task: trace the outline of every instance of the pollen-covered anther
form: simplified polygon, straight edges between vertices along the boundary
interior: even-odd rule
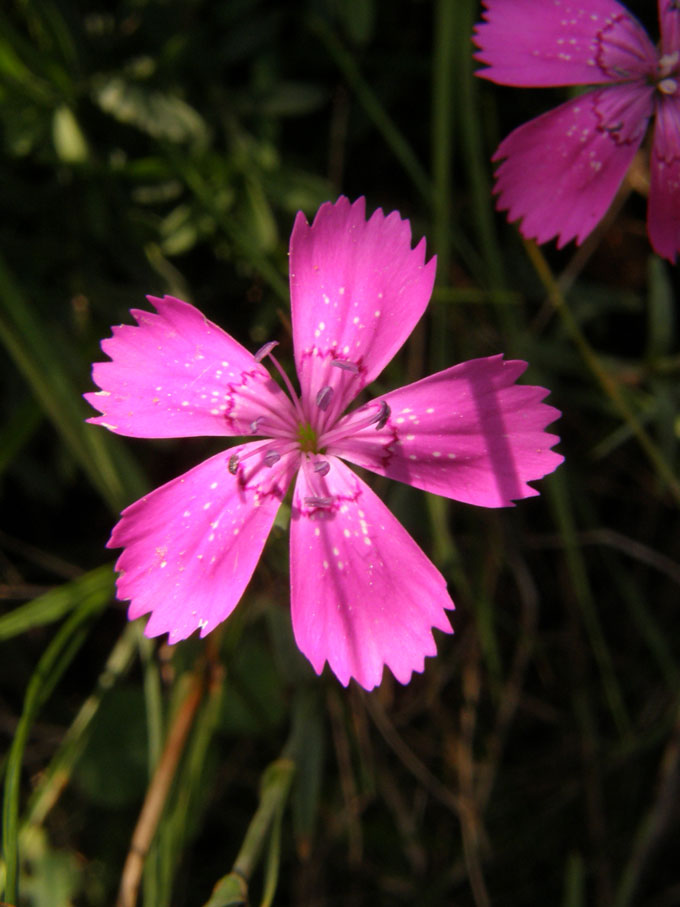
[[[268,355],[269,355],[274,348],[279,345],[277,341],[269,341],[259,348],[254,355],[254,359],[258,362],[260,362]]]
[[[230,456],[228,463],[228,469],[231,475],[237,475],[239,459],[238,461],[238,455],[234,454]]]
[[[271,449],[265,454],[264,459],[265,464],[270,468],[281,459],[280,453],[275,450]]]
[[[662,77],[670,74],[678,64],[680,60],[680,52],[676,51],[675,52],[661,56],[658,62],[658,66],[659,72]]]
[[[356,364],[346,360],[334,359],[330,364],[333,366],[352,373],[356,375],[359,371],[359,368]]]
[[[672,78],[666,78],[659,82],[657,86],[659,90],[663,93],[668,95],[672,95],[676,93],[678,89],[678,84],[676,80]]]
[[[332,506],[333,502],[333,497],[309,496],[303,498],[303,502],[308,505],[320,508],[327,508]]]
[[[327,475],[330,470],[330,463],[327,461],[318,461],[314,464],[313,471],[321,476]]]
[[[374,420],[375,422],[375,429],[380,430],[385,427],[391,413],[391,410],[388,404],[384,400],[380,402],[380,409]]]
[[[328,409],[333,395],[333,388],[327,384],[319,390],[316,396],[316,405],[324,412]]]

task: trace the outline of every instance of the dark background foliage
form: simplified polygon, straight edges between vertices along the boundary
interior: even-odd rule
[[[264,0],[132,0],[102,6],[85,0],[8,0],[0,12],[0,484],[0,750],[5,777],[2,873],[9,897],[35,907],[114,904],[124,868],[145,852],[138,902],[153,907],[207,904],[216,881],[225,878],[210,905],[243,903],[245,875],[253,905],[277,904],[580,905],[667,907],[679,903],[677,786],[680,750],[678,395],[677,273],[651,254],[645,232],[644,151],[601,229],[580,248],[537,250],[492,210],[490,157],[503,134],[567,96],[567,91],[501,88],[475,80],[470,34],[480,11],[474,0],[309,0],[299,3]],[[456,604],[454,637],[438,636],[439,655],[404,688],[387,675],[376,692],[342,688],[328,672],[318,680],[293,644],[289,619],[285,512],[236,614],[209,637],[174,646],[146,639],[113,596],[112,554],[104,547],[117,513],[126,503],[218,450],[213,440],[126,441],[87,425],[83,393],[102,338],[150,293],[187,298],[251,349],[275,338],[291,364],[286,246],[294,215],[341,193],[402,214],[438,257],[438,284],[427,317],[379,381],[389,388],[460,360],[502,351],[531,362],[526,380],[547,386],[558,409],[565,466],[538,485],[542,495],[507,511],[487,511],[434,499],[395,483],[376,481],[375,488],[446,575]],[[638,2],[636,11],[656,38],[655,4]],[[143,802],[159,806],[158,825],[138,824]],[[170,761],[166,787],[157,787],[163,759]]]

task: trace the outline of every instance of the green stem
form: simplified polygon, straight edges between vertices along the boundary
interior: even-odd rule
[[[524,247],[531,262],[548,295],[550,301],[578,349],[584,361],[615,408],[633,432],[649,461],[668,488],[677,504],[680,505],[680,482],[622,395],[619,386],[602,365],[597,355],[586,339],[568,306],[561,289],[540,249],[532,240],[524,240]]]

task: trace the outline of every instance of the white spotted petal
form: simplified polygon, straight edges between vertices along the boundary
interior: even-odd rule
[[[322,205],[310,227],[302,213],[297,215],[290,243],[290,276],[292,319],[296,364],[304,403],[326,384],[336,388],[333,414],[340,414],[362,388],[376,377],[404,343],[425,310],[431,295],[435,274],[435,259],[425,262],[425,240],[412,249],[410,224],[395,211],[386,216],[378,208],[367,222],[363,197],[352,204],[344,197],[335,202]],[[353,365],[357,372],[343,374],[331,365],[335,359]]]
[[[116,565],[118,598],[130,600],[129,613],[130,620],[152,611],[145,630],[147,637],[167,633],[171,643],[188,637],[198,628],[202,637],[227,618],[240,599],[255,569],[278,509],[298,465],[298,453],[285,455],[272,467],[265,466],[264,457],[273,447],[272,442],[260,441],[236,447],[214,456],[132,504],[123,512],[107,546],[125,548]],[[235,456],[240,458],[237,474],[229,471],[229,459]]]
[[[289,399],[252,354],[190,304],[166,295],[163,299],[148,297],[158,312],[131,310],[139,326],[121,325],[113,328],[113,337],[102,341],[102,349],[112,360],[93,364],[93,379],[101,390],[84,395],[89,403],[102,414],[89,420],[119,434],[135,437],[155,438],[244,435],[253,433],[250,427],[258,418],[269,427],[268,433],[283,428],[294,415]]]
[[[380,684],[385,665],[401,683],[407,683],[413,672],[423,671],[425,657],[437,654],[432,628],[452,632],[446,610],[454,608],[443,577],[394,516],[364,482],[336,458],[330,458],[330,471],[319,481],[311,482],[309,469],[300,469],[294,493],[291,526],[291,603],[294,634],[298,646],[319,674],[326,662],[345,686],[353,676],[367,691]],[[314,502],[320,499],[333,501],[332,505],[318,506]]]
[[[559,439],[544,429],[559,416],[559,410],[542,402],[548,391],[541,387],[517,384],[516,380],[526,368],[526,362],[505,359],[498,355],[466,362],[384,395],[380,399],[391,411],[383,431],[376,431],[368,426],[337,441],[329,448],[329,452],[378,473],[433,493],[467,503],[488,507],[511,506],[514,500],[536,495],[537,491],[526,483],[551,473],[562,461],[562,456],[550,449]],[[360,411],[348,417],[348,424],[357,419]]]

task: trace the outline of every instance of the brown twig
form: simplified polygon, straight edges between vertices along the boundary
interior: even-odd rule
[[[129,851],[123,869],[116,907],[135,907],[145,860],[153,839],[185,744],[206,687],[205,671],[201,665],[192,676],[189,689],[175,716],[167,736],[166,743],[150,784],[133,834]]]

